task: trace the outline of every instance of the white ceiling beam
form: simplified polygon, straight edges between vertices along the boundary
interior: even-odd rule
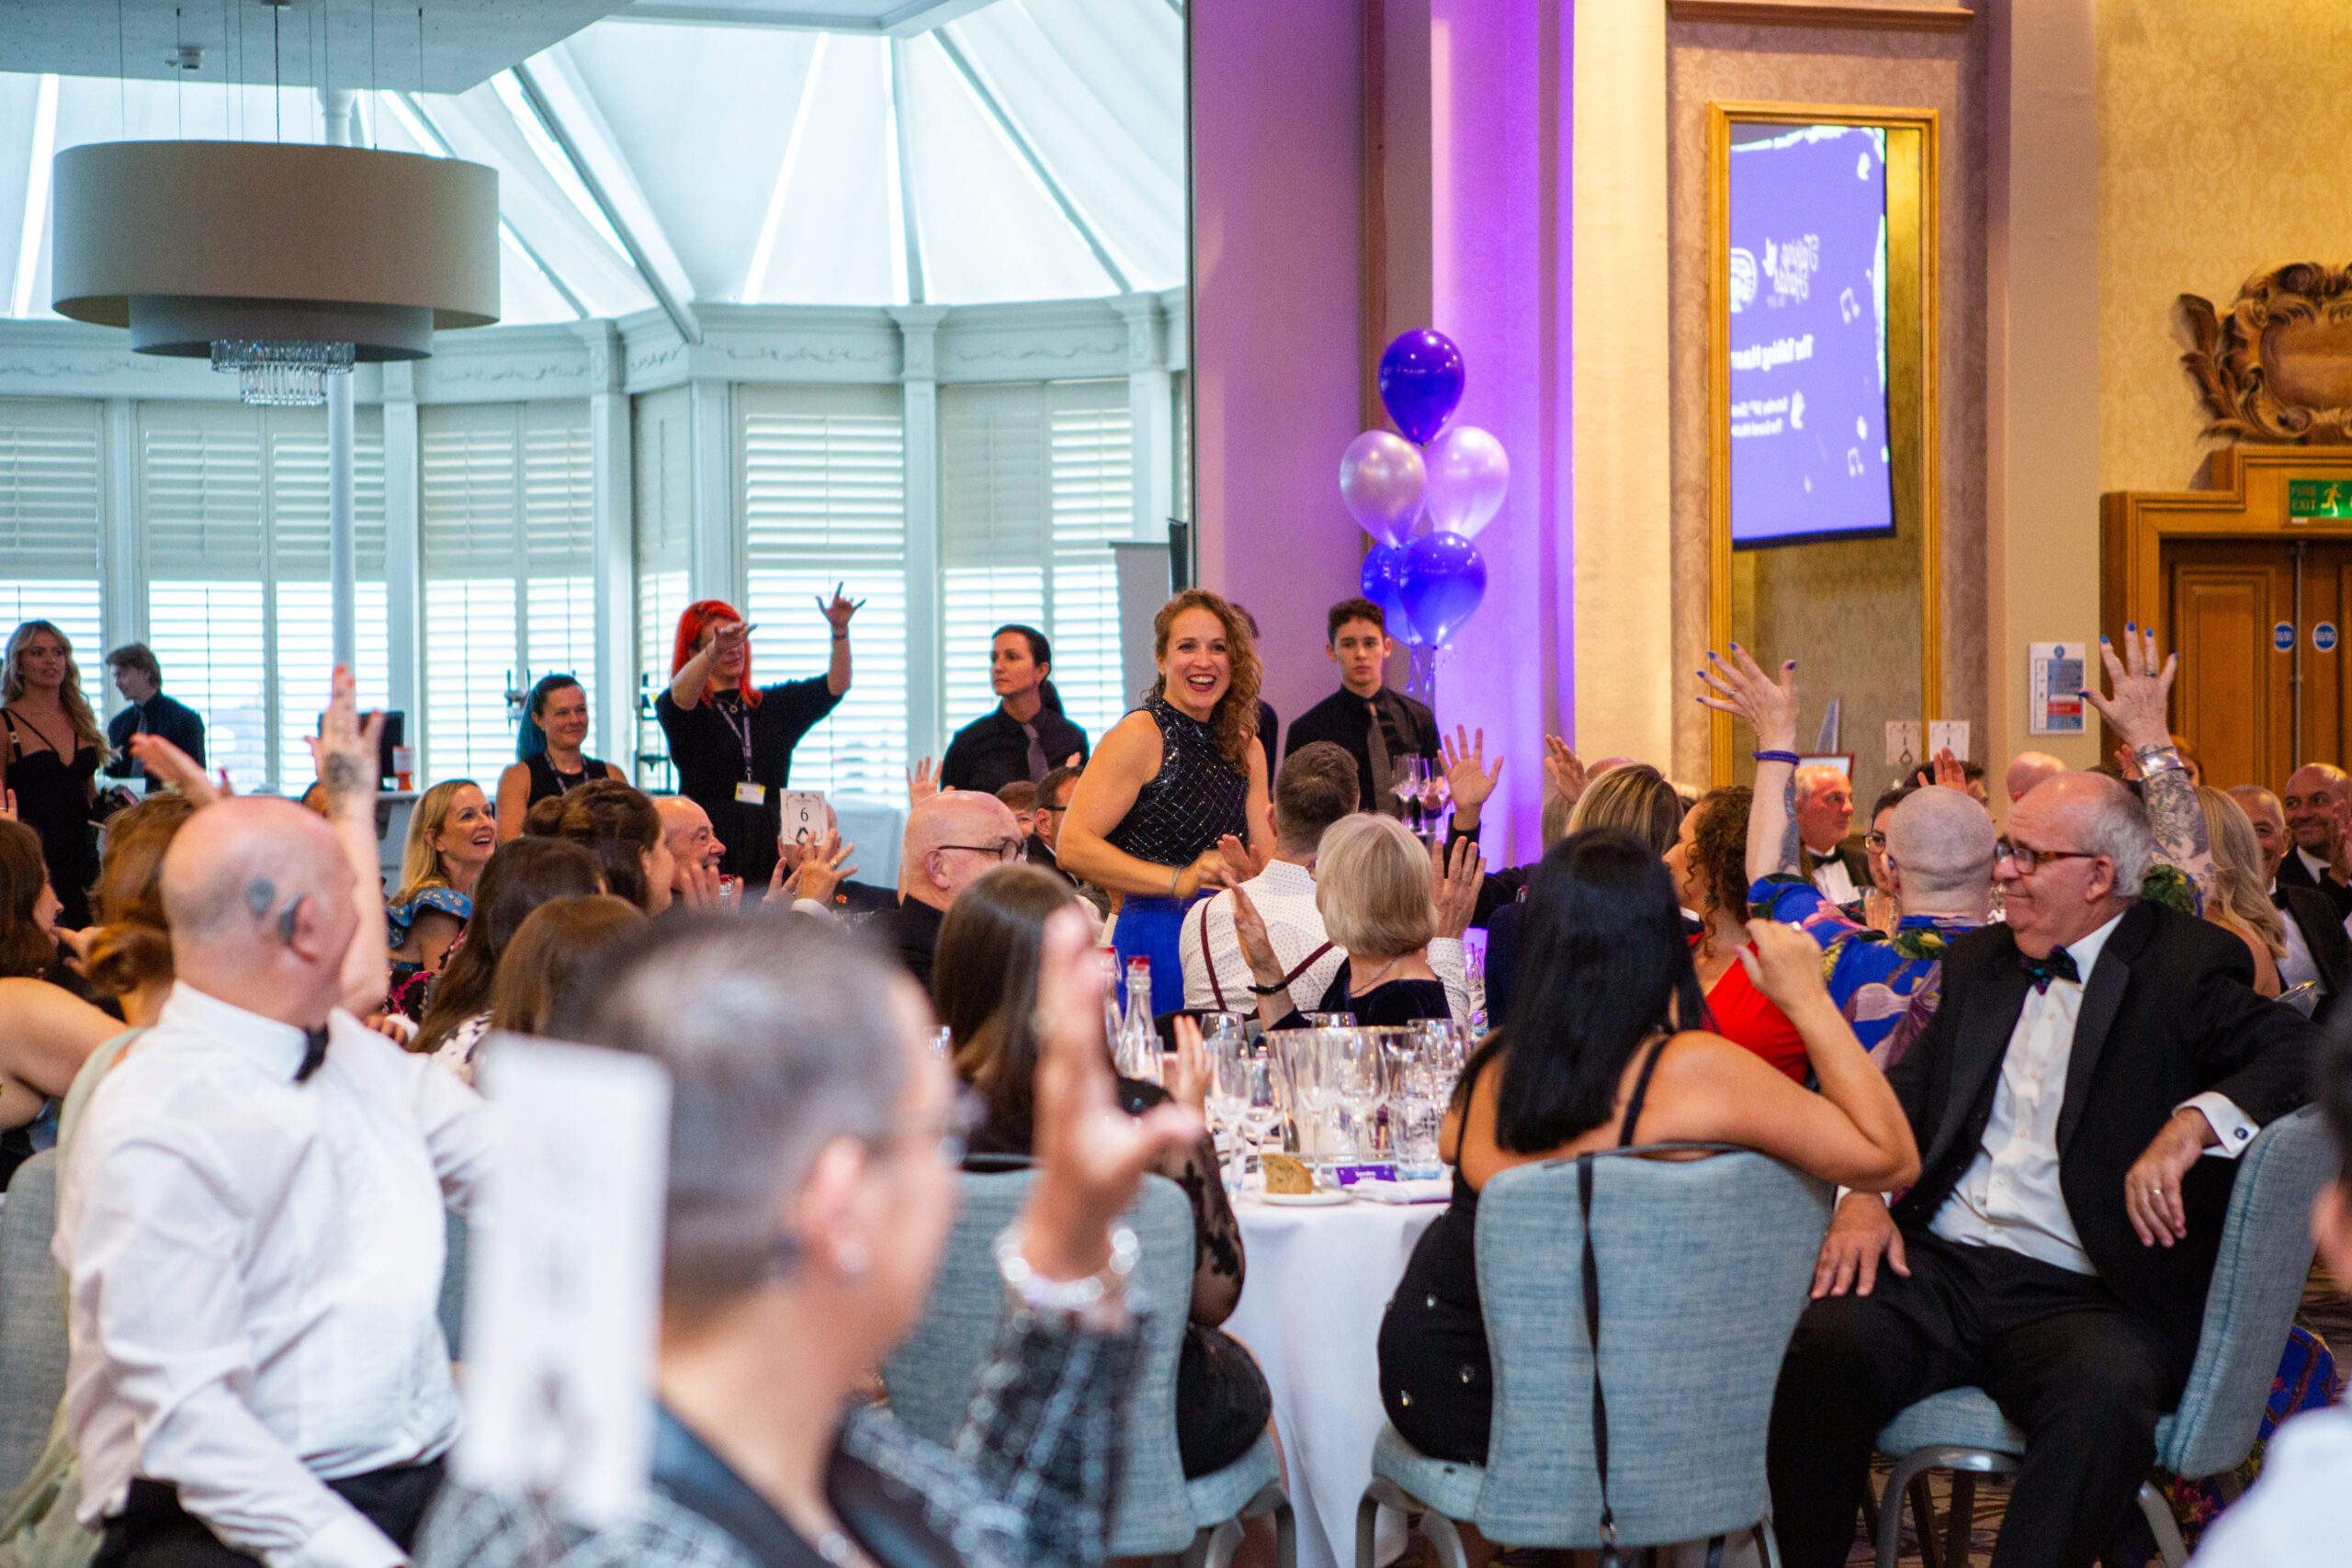
[[[620,240],[633,265],[681,336],[690,344],[700,344],[702,333],[691,307],[671,288],[579,147],[566,125],[548,102],[528,61],[514,67],[514,75],[529,105],[588,191],[591,197]]]
[[[31,314],[31,297],[47,221],[57,119],[59,79],[55,73],[44,73],[38,83],[18,250],[13,276],[8,312],[12,317],[26,318]]]
[[[898,192],[900,205],[901,231],[909,303],[918,305],[927,303],[925,275],[911,142],[911,95],[907,78],[909,45],[903,39],[892,39],[888,49]]]
[[[752,9],[699,0],[638,0],[609,17],[607,20],[839,33],[854,36],[908,38],[918,36],[982,7],[992,0],[911,0],[870,17],[816,10]]]
[[[1075,201],[1021,127],[957,45],[952,34],[944,28],[930,35],[973,96],[1075,231],[1084,242],[1120,294],[1134,292],[1134,286],[1101,236],[1085,219]]]

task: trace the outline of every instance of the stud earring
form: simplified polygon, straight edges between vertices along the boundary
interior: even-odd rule
[[[839,1245],[836,1256],[836,1266],[842,1273],[854,1277],[862,1275],[868,1267],[870,1259],[867,1248],[862,1241],[849,1240]]]

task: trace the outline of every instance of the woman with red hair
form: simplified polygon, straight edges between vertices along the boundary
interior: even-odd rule
[[[851,684],[850,620],[864,601],[850,602],[838,586],[831,600],[816,600],[831,628],[831,660],[825,675],[760,687],[753,684],[750,670],[749,626],[730,605],[716,599],[693,603],[681,615],[674,644],[672,685],[656,698],[655,712],[667,739],[681,794],[704,808],[726,851],[720,868],[753,889],[764,889],[777,859],[782,790],[787,785],[792,754],[799,739],[833,711]]]

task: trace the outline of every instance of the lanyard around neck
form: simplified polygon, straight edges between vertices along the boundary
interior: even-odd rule
[[[740,724],[728,705],[715,696],[710,703],[740,743],[742,760],[743,778],[747,781],[752,780],[752,733],[747,712]]]

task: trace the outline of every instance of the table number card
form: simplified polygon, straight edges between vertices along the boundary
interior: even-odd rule
[[[1931,759],[1949,748],[1956,761],[1965,762],[1970,759],[1971,721],[1933,721],[1928,724],[1928,756]]]
[[[780,793],[781,820],[780,836],[782,843],[811,846],[821,843],[830,829],[825,795],[820,792],[786,790]]]
[[[628,1519],[648,1489],[653,1445],[652,1389],[671,1090],[667,1070],[646,1057],[499,1033],[485,1042],[479,1078],[500,1122],[501,1154],[469,1230],[464,1433],[453,1457],[455,1475],[468,1486],[537,1499],[554,1514],[593,1529]]]

